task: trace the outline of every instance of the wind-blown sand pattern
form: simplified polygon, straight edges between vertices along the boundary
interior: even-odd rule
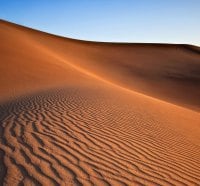
[[[165,185],[200,185],[200,117],[199,113],[200,105],[200,55],[198,47],[183,45],[115,44],[93,43],[62,38],[1,21],[0,26],[0,36],[1,40],[0,49],[1,60],[0,67],[0,94],[1,98],[0,111],[0,166],[0,185]]]

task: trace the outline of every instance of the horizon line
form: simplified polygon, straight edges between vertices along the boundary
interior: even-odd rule
[[[45,34],[47,34],[56,37],[63,38],[76,41],[79,42],[97,43],[102,44],[134,44],[138,45],[142,44],[149,45],[181,45],[192,46],[200,48],[200,45],[195,44],[183,43],[164,42],[136,42],[118,41],[107,41],[93,40],[83,39],[71,37],[61,35],[57,34],[42,30],[38,29],[39,28],[32,27],[22,24],[17,23],[10,20],[7,20],[0,18],[0,21],[22,27],[28,29],[30,29],[34,31],[41,32]]]

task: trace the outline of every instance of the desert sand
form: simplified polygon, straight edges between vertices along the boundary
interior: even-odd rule
[[[94,42],[84,41],[61,37],[0,20],[0,157],[0,185],[123,185],[200,185],[200,50],[198,46],[171,44],[134,44]]]

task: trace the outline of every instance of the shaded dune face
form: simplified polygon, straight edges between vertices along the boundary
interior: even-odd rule
[[[73,83],[75,81],[85,83],[81,80],[87,71],[92,75],[126,88],[159,99],[178,105],[199,111],[200,105],[200,51],[199,47],[184,45],[156,44],[124,44],[104,43],[80,41],[59,37],[29,29],[5,22],[1,21],[0,35],[1,39],[1,53],[2,63],[0,64],[1,72],[0,78],[2,83],[1,90],[8,94],[14,91],[9,87],[14,86],[16,91],[23,90],[38,89],[45,86],[51,86]],[[10,72],[7,72],[8,67]]]
[[[0,185],[136,185],[200,185],[200,116],[198,112],[200,107],[200,51],[198,47],[186,45],[138,44],[125,44],[99,43],[74,40],[55,36],[16,25],[4,21],[0,21],[0,137]]]

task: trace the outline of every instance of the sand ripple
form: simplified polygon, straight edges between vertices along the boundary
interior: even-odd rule
[[[152,115],[145,114],[141,115],[140,108],[119,94],[114,95],[101,89],[81,89],[72,88],[68,89],[39,94],[20,99],[1,105],[0,110],[1,114],[0,119],[1,151],[0,149],[1,165],[0,180],[1,184],[10,185],[105,185],[198,185],[200,182],[200,147],[191,142],[166,126],[163,126],[163,121],[156,120]]]

